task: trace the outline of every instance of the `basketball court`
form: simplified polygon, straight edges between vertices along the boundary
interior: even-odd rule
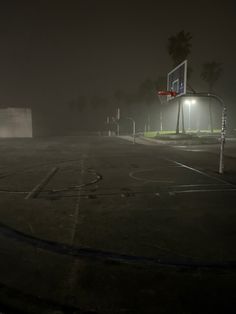
[[[226,130],[226,106],[222,98],[217,95],[212,93],[208,93],[196,92],[191,87],[191,92],[189,92],[189,88],[187,74],[188,73],[187,66],[187,60],[185,60],[167,74],[167,90],[159,91],[158,90],[158,94],[161,104],[168,106],[168,103],[174,102],[178,103],[177,117],[176,130],[176,134],[180,134],[180,128],[182,128],[182,134],[185,133],[184,116],[184,106],[183,99],[188,99],[184,103],[188,103],[189,113],[189,128],[190,126],[190,116],[191,104],[196,104],[196,99],[201,98],[215,99],[221,106],[222,110],[221,119],[221,135],[220,144],[219,167],[219,173],[223,175],[224,169],[224,150]],[[180,127],[180,120],[182,125]]]
[[[55,313],[110,313],[115,306],[121,314],[124,308],[133,310],[137,305],[136,299],[142,298],[141,313],[146,313],[145,306],[153,305],[153,314],[157,311],[156,299],[160,296],[165,305],[158,305],[159,309],[163,309],[171,297],[183,313],[178,294],[185,295],[191,291],[191,296],[200,293],[205,286],[210,287],[208,292],[217,287],[224,288],[228,297],[223,300],[233,300],[235,294],[227,279],[231,275],[231,284],[236,282],[235,271],[236,252],[235,247],[235,205],[236,185],[217,173],[218,156],[195,155],[191,152],[181,151],[162,145],[139,145],[139,139],[135,139],[135,121],[132,143],[116,137],[78,137],[5,140],[1,142],[0,171],[0,248],[2,255],[0,262],[0,283],[5,293],[2,299],[10,306],[22,311],[27,304],[28,312],[44,314]],[[170,90],[161,92],[160,96],[168,96],[168,102],[179,100],[186,95],[186,83],[187,61],[169,73],[168,79]],[[210,277],[211,273],[221,272],[221,279]],[[215,294],[207,299],[211,304],[215,304]],[[219,297],[223,294],[216,292]],[[90,312],[92,303],[94,308]]]
[[[73,313],[81,313],[79,309],[89,309],[92,302],[98,313],[108,313],[116,301],[117,308],[122,308],[124,300],[142,296],[143,304],[156,304],[157,294],[167,303],[168,299],[161,291],[168,291],[179,307],[178,294],[185,294],[199,286],[199,291],[207,285],[224,287],[230,299],[232,290],[228,288],[227,276],[234,276],[235,244],[235,210],[234,201],[236,193],[236,186],[214,173],[218,157],[209,158],[204,155],[198,155],[197,159],[207,168],[213,169],[212,173],[206,172],[195,166],[196,161],[191,152],[181,152],[169,147],[136,145],[118,138],[74,138],[21,140],[21,143],[12,141],[1,143],[7,157],[1,154],[0,201],[0,248],[2,253],[0,272],[0,281],[9,297],[10,305],[19,306],[25,298],[29,306],[43,309],[37,313],[50,313],[49,309],[64,311],[65,306]],[[221,280],[209,278],[209,273],[221,272]],[[124,298],[117,300],[117,290],[125,292]],[[151,287],[152,295],[142,291]],[[164,281],[153,280],[153,276],[157,278],[162,277]],[[215,302],[215,298],[209,297],[209,303]],[[187,269],[183,278],[182,269]],[[200,282],[197,274],[201,274]],[[190,158],[192,163],[186,162]],[[129,306],[134,306],[132,301]]]

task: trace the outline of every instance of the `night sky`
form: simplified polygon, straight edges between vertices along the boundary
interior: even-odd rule
[[[1,48],[0,53],[0,103],[6,105],[15,105],[26,104],[34,106],[58,106],[79,95],[112,95],[115,90],[120,89],[131,92],[137,89],[138,85],[147,78],[155,79],[161,75],[165,75],[172,69],[172,61],[169,56],[166,49],[168,37],[182,30],[190,32],[193,36],[191,56],[189,60],[194,71],[192,81],[192,85],[197,91],[206,90],[206,85],[200,81],[199,69],[202,63],[210,61],[223,62],[224,74],[215,87],[215,91],[224,97],[230,105],[236,104],[235,85],[236,68],[235,64],[236,50],[236,8],[235,1],[162,1],[129,1],[115,0],[105,1],[101,0],[67,1],[9,1],[1,2],[0,19]]]

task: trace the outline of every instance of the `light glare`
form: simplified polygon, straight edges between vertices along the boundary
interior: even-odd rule
[[[192,105],[196,104],[196,100],[194,99],[190,99],[192,100],[185,100],[184,104],[185,103],[187,105],[191,105],[192,103]]]

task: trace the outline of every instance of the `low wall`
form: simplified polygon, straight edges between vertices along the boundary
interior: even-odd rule
[[[32,137],[32,118],[31,109],[27,108],[0,108],[0,138],[4,138],[9,137],[13,138],[20,137]]]

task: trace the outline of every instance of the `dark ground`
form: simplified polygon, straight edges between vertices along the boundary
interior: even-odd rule
[[[177,314],[208,313],[235,313],[236,273],[236,207],[235,203],[236,189],[236,159],[230,155],[226,159],[225,176],[218,176],[218,155],[215,147],[212,151],[179,149],[161,145],[135,145],[122,139],[101,137],[69,137],[31,140],[0,140],[0,303],[5,313],[90,313],[173,313]]]

